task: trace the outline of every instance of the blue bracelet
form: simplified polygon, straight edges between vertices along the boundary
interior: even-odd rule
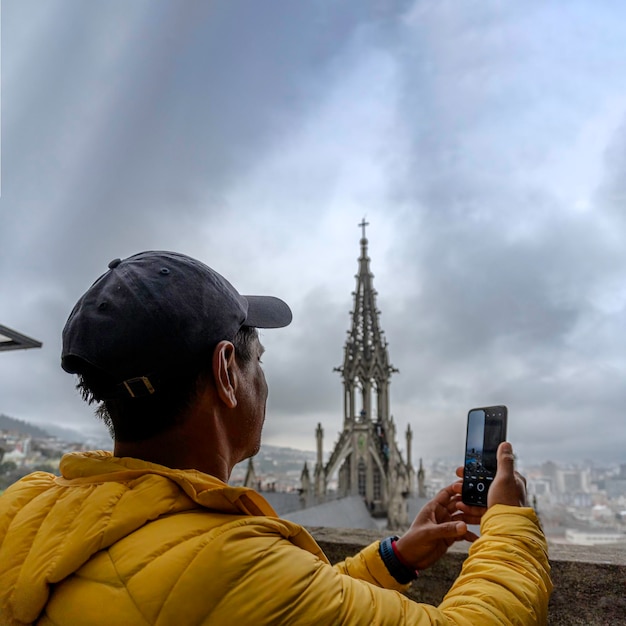
[[[395,554],[392,546],[392,542],[397,540],[398,536],[394,536],[386,538],[380,542],[379,552],[382,559],[389,572],[399,584],[406,584],[416,579],[417,575],[416,570],[408,568],[399,560]]]

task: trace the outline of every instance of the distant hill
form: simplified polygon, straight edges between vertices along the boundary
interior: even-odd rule
[[[254,458],[255,469],[259,475],[275,475],[279,476],[289,473],[296,473],[298,477],[306,461],[312,466],[316,458],[316,453],[312,451],[305,451],[292,448],[263,444],[259,452]],[[97,441],[85,434],[78,431],[53,424],[37,425],[0,414],[0,430],[7,430],[37,438],[55,437],[60,440],[69,443],[83,442],[96,449],[112,449],[107,437],[107,442]],[[244,477],[249,462],[245,460],[238,464],[233,471],[234,476]]]
[[[14,431],[24,435],[28,435],[37,438],[42,438],[55,437],[60,440],[70,443],[75,443],[79,442],[83,443],[94,440],[94,436],[69,428],[56,425],[57,424],[35,424],[0,414],[0,430]]]
[[[55,424],[46,424],[41,426],[52,436],[60,440],[73,443],[78,442],[85,442],[88,438],[85,434],[72,429],[59,426]]]
[[[36,438],[46,438],[51,436],[48,432],[39,427],[24,421],[12,418],[3,414],[0,414],[0,430],[15,431],[24,435],[29,435]]]
[[[84,442],[90,439],[88,435],[72,429],[59,426],[55,424],[36,425],[28,422],[0,414],[0,430],[8,430],[38,438],[56,437],[60,440],[68,442]],[[292,448],[263,444],[260,451],[255,458],[255,462],[261,471],[268,472],[277,466],[283,469],[287,466],[288,468],[301,470],[304,460],[314,462],[317,453],[310,451],[305,451]],[[242,468],[247,468],[247,460],[241,463]]]
[[[309,467],[313,469],[316,458],[316,452],[299,450],[294,448],[277,446],[269,444],[262,444],[260,450],[253,460],[256,473],[260,476],[274,475],[278,476],[293,473],[299,478],[301,472],[305,461],[309,462]],[[233,474],[230,478],[240,478],[245,475],[248,465],[248,459],[237,464],[233,470]]]

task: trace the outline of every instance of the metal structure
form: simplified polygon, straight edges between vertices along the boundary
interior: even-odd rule
[[[0,351],[4,351],[35,348],[39,348],[42,346],[42,342],[22,334],[5,326],[0,325]]]

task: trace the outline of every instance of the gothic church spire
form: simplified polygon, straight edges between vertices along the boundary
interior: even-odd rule
[[[362,229],[362,236],[360,242],[361,252],[358,260],[359,266],[356,289],[353,293],[354,303],[351,328],[344,349],[344,359],[343,366],[337,369],[341,372],[346,391],[345,419],[370,420],[387,422],[389,415],[389,406],[388,389],[392,372],[398,372],[389,362],[388,345],[380,325],[379,317],[380,313],[376,305],[377,293],[373,286],[373,274],[370,269],[370,259],[368,255],[368,242],[365,229],[370,224],[363,219],[359,225]],[[373,394],[376,394],[377,404],[372,406]],[[360,400],[355,396],[359,391],[361,396]]]
[[[307,481],[307,496],[320,501],[327,496],[329,483],[336,480],[336,492],[339,497],[361,496],[373,517],[386,517],[389,529],[398,529],[408,526],[408,510],[406,499],[410,493],[414,471],[409,462],[404,461],[396,441],[396,430],[389,406],[389,389],[391,374],[397,371],[389,362],[388,345],[380,326],[379,315],[368,253],[368,242],[365,229],[368,224],[364,218],[359,226],[362,230],[356,289],[353,293],[354,305],[351,315],[351,325],[345,345],[343,366],[334,368],[342,374],[344,390],[344,421],[342,430],[327,463],[322,463],[323,430],[319,424],[316,432],[318,455],[313,481]]]

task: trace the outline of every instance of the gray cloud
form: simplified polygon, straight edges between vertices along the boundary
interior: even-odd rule
[[[358,220],[368,215],[370,248],[381,319],[398,373],[392,383],[392,408],[401,434],[409,421],[416,432],[414,456],[460,455],[465,411],[477,404],[505,401],[511,408],[511,433],[523,458],[594,458],[623,461],[626,431],[618,426],[625,399],[624,277],[624,181],[626,98],[623,14],[615,6],[532,2],[506,7],[494,2],[272,2],[169,2],[160,0],[88,4],[75,0],[26,0],[4,4],[2,195],[0,199],[0,322],[45,341],[43,350],[3,354],[0,360],[0,411],[21,418],[93,427],[93,419],[59,366],[60,331],[73,303],[113,258],[149,248],[175,249],[198,256],[226,275],[244,292],[273,292],[291,302],[295,323],[288,329],[264,333],[266,369],[271,386],[265,440],[314,448],[315,423],[323,422],[329,447],[342,419],[341,378],[332,368],[341,364],[358,256]]]

